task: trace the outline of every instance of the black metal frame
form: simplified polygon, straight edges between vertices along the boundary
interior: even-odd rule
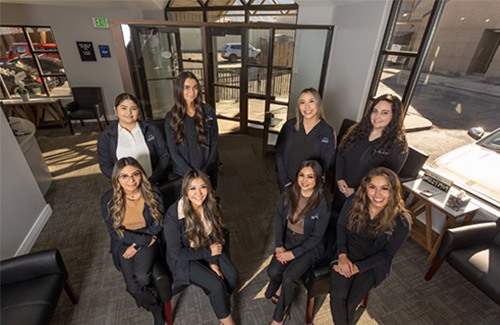
[[[397,21],[398,16],[403,0],[393,0],[393,2],[389,16],[387,25],[372,80],[366,103],[364,114],[367,114],[376,94],[377,90],[383,70],[387,55],[395,55],[415,59],[404,91],[402,97],[402,101],[404,114],[406,114],[415,91],[421,71],[435,35],[440,18],[447,0],[435,0],[434,4],[429,17],[418,51],[404,51],[386,50],[392,38]]]
[[[276,10],[285,11],[281,15],[287,15],[291,11],[296,11],[295,17],[297,15],[299,6],[295,3],[291,4],[280,4],[254,5],[255,0],[240,0],[242,4],[241,6],[211,6],[210,4],[211,0],[196,0],[200,7],[172,7],[173,3],[173,0],[169,0],[164,10],[164,17],[168,22],[168,12],[187,12],[200,11],[202,14],[203,22],[208,22],[208,12],[211,11],[231,11],[235,10],[244,12],[244,22],[249,24],[252,11],[256,12],[269,11],[278,11]]]

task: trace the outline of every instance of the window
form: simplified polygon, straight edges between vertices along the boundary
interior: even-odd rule
[[[242,22],[268,22],[296,24],[297,18],[298,6],[294,0],[206,0],[191,1],[170,0],[165,8],[165,19],[171,21],[181,21],[192,22],[196,21],[229,23]]]
[[[0,49],[0,71],[2,94],[2,98],[20,98],[19,89],[25,88],[31,97],[45,97],[70,96],[70,89],[62,62],[52,31],[50,27],[1,26],[0,29],[1,36]]]
[[[395,0],[391,12],[370,93],[370,99],[385,93],[395,93],[401,97],[407,111],[405,121],[408,143],[430,155],[427,164],[471,193],[498,207],[500,201],[497,177],[497,161],[500,154],[490,146],[488,150],[472,150],[478,146],[467,146],[475,141],[467,135],[470,127],[482,127],[488,135],[500,126],[500,53],[498,49],[500,44],[500,2],[493,0],[475,1]]]

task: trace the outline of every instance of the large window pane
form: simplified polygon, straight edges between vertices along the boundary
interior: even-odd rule
[[[56,96],[67,96],[71,95],[70,88],[56,43],[51,30],[49,27],[21,27],[0,27],[1,40],[0,45],[0,75],[2,78],[2,92],[4,98],[15,98],[19,97],[18,90],[25,87],[31,97]]]

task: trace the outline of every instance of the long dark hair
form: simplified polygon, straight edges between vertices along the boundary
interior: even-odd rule
[[[410,225],[411,221],[410,214],[406,208],[401,193],[401,186],[398,176],[390,169],[383,167],[377,167],[368,172],[362,180],[360,185],[355,193],[353,205],[348,214],[348,228],[351,232],[360,233],[367,223],[370,223],[368,230],[370,234],[377,236],[387,231],[391,231],[395,226],[397,216],[401,214],[407,221]],[[390,189],[390,195],[387,204],[381,212],[371,222],[367,217],[369,213],[370,200],[367,193],[368,186],[371,180],[377,176],[383,176],[388,182]]]
[[[368,138],[373,126],[371,122],[371,115],[375,106],[381,101],[385,101],[391,104],[392,112],[393,116],[389,124],[384,129],[381,138],[375,146],[372,152],[372,156],[379,152],[386,152],[391,149],[402,147],[403,152],[407,152],[408,146],[403,129],[403,122],[404,118],[402,110],[402,103],[394,94],[385,94],[376,98],[371,105],[368,114],[365,115],[360,122],[351,127],[342,139],[339,145],[339,153],[341,153],[352,145],[358,143],[363,140]]]
[[[191,170],[185,174],[182,184],[182,200],[183,204],[182,208],[185,218],[185,223],[186,227],[185,234],[192,245],[192,248],[196,249],[209,246],[214,242],[224,244],[224,240],[222,218],[222,214],[218,204],[208,176],[203,171],[197,170]],[[206,185],[208,190],[207,197],[203,203],[203,214],[205,218],[211,225],[212,230],[210,234],[206,235],[205,234],[203,225],[199,217],[197,217],[188,198],[187,194],[191,183],[195,178],[201,178]]]
[[[193,79],[197,82],[198,92],[197,96],[194,101],[195,111],[194,119],[195,123],[195,127],[198,133],[197,141],[202,146],[206,147],[205,141],[206,139],[206,132],[204,127],[206,118],[203,108],[201,94],[200,84],[196,76],[191,71],[182,71],[177,77],[174,83],[174,104],[171,110],[171,114],[172,118],[169,125],[172,127],[177,146],[181,144],[185,137],[183,130],[184,117],[186,116],[187,104],[184,98],[184,84],[187,79]]]
[[[122,170],[126,166],[131,166],[137,168],[141,174],[141,180],[139,188],[146,205],[150,207],[152,216],[156,224],[160,224],[163,218],[162,214],[158,210],[159,203],[155,196],[153,188],[146,175],[144,170],[137,160],[131,157],[124,157],[117,161],[114,166],[111,177],[113,189],[113,194],[112,198],[108,204],[109,208],[109,213],[113,220],[113,229],[123,238],[123,231],[121,227],[125,216],[125,208],[126,196],[121,185],[120,184],[118,179]]]
[[[292,186],[287,190],[285,198],[285,205],[289,205],[290,207],[287,218],[289,218],[297,212],[299,213],[297,220],[301,219],[310,211],[318,206],[321,201],[323,197],[323,177],[324,177],[322,168],[320,164],[315,160],[306,160],[301,163],[297,171],[295,176],[295,180]],[[301,171],[307,167],[311,167],[313,171],[316,184],[313,191],[312,195],[308,198],[305,206],[301,211],[297,211],[299,202],[301,195],[301,189],[298,183],[298,177]]]

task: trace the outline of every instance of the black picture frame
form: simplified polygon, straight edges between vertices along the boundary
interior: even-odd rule
[[[82,61],[97,61],[95,53],[92,42],[85,41],[78,41],[80,42],[76,42],[79,53]]]

